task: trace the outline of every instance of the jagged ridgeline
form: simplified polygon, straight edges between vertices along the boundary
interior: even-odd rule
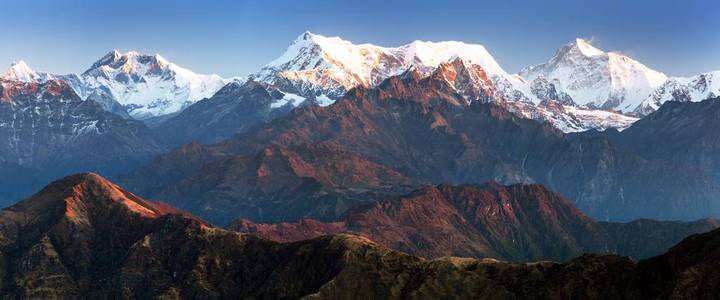
[[[720,274],[717,268],[719,230],[689,237],[663,255],[636,263],[627,258],[616,256],[585,255],[565,263],[544,262],[525,264],[512,264],[490,259],[446,258],[427,260],[388,249],[360,236],[339,234],[292,243],[279,243],[214,227],[203,221],[163,204],[142,199],[95,174],[78,174],[52,183],[33,196],[0,212],[1,253],[6,262],[0,266],[3,273],[0,294],[6,298],[256,298],[291,299],[304,298],[382,299],[433,298],[531,299],[546,298],[624,299],[709,299],[716,295]]]

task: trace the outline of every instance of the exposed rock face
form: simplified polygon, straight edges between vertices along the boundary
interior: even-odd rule
[[[309,105],[312,101],[305,102],[305,98],[295,95],[281,92],[273,86],[263,83],[249,81],[244,83],[234,82],[228,84],[211,97],[200,101],[190,106],[179,114],[160,124],[155,130],[164,143],[174,146],[192,142],[210,143],[218,142],[237,134],[242,133],[256,125],[284,115],[294,108],[302,103]]]
[[[270,83],[284,91],[310,98],[318,98],[321,105],[329,105],[353,88],[360,87],[368,88],[377,86],[386,79],[412,69],[425,76],[435,76],[439,73],[450,82],[450,86],[467,101],[494,102],[523,117],[549,123],[565,132],[574,132],[592,129],[625,128],[638,119],[608,110],[599,110],[592,107],[577,105],[568,93],[582,97],[583,104],[591,97],[605,97],[609,94],[622,101],[626,94],[642,93],[640,101],[650,93],[647,78],[654,84],[657,79],[664,80],[664,75],[649,69],[635,61],[615,53],[605,54],[605,58],[588,58],[577,49],[578,45],[568,45],[575,51],[565,50],[572,57],[563,59],[563,69],[578,69],[577,73],[560,71],[563,75],[560,81],[555,74],[548,81],[541,71],[554,66],[538,66],[530,68],[533,72],[524,74],[527,78],[506,73],[483,46],[456,42],[430,42],[416,41],[400,47],[388,48],[368,44],[356,45],[336,37],[326,37],[306,32],[296,39],[283,55],[249,77],[254,80]],[[573,93],[574,89],[584,89],[589,85],[602,95],[588,95]],[[552,101],[568,109],[548,110],[538,103]],[[577,42],[598,51],[583,40]]]
[[[525,264],[512,264],[489,259],[482,260],[451,258],[428,260],[390,250],[361,237],[349,235],[328,236],[300,242],[283,244],[216,228],[167,206],[138,198],[96,175],[83,174],[68,177],[53,183],[32,197],[0,212],[0,252],[3,258],[0,294],[5,298],[262,298],[281,299],[420,299],[433,298],[456,299],[527,299],[550,298],[615,299],[673,299],[682,298],[709,299],[718,293],[718,231],[690,237],[664,255],[636,264],[624,257],[586,255],[565,263],[544,262]]]
[[[153,135],[141,122],[127,119],[104,110],[102,106],[91,100],[83,101],[66,81],[52,79],[42,82],[33,82],[11,81],[0,79],[0,142],[0,161],[26,168],[43,170],[36,174],[35,180],[43,184],[55,177],[72,172],[92,170],[112,175],[132,169],[145,162],[165,149],[154,141]],[[42,185],[31,185],[28,190],[19,185],[17,189],[2,189],[3,194],[12,192],[24,197]],[[2,168],[0,176],[12,175],[11,170]]]
[[[448,186],[426,187],[405,196],[387,199],[351,210],[342,217],[340,222],[324,223],[312,220],[302,220],[294,223],[258,224],[248,220],[239,220],[230,225],[230,229],[282,242],[290,242],[338,233],[350,233],[362,235],[392,249],[430,258],[446,256],[487,257],[513,261],[527,261],[546,260],[565,261],[586,253],[615,253],[639,259],[660,254],[688,235],[712,230],[720,226],[717,220],[705,220],[687,223],[644,220],[627,223],[596,222],[583,214],[564,198],[540,185],[518,185],[506,186],[493,183],[480,186]]]
[[[641,116],[645,116],[659,109],[664,103],[669,101],[684,102],[699,102],[707,99],[720,97],[720,71],[713,71],[686,78],[678,77],[674,77],[670,78],[662,85],[654,90],[637,108],[634,113]]]
[[[223,222],[240,217],[249,217],[259,221],[258,203],[277,203],[276,219],[263,218],[262,222],[278,222],[318,216],[308,213],[318,204],[324,208],[326,202],[310,198],[302,200],[293,193],[290,202],[308,205],[299,211],[295,205],[280,205],[282,197],[265,194],[260,201],[244,191],[233,192],[233,186],[249,186],[241,177],[207,174],[228,174],[227,162],[237,156],[254,163],[234,164],[233,173],[256,174],[264,150],[273,147],[291,149],[310,148],[319,143],[326,145],[326,157],[353,157],[383,167],[369,168],[367,172],[383,171],[370,177],[393,183],[463,184],[496,181],[503,183],[541,183],[571,199],[579,209],[600,220],[630,220],[643,217],[647,218],[692,220],[720,215],[715,197],[719,184],[693,165],[650,158],[629,150],[609,133],[591,132],[567,135],[549,125],[518,117],[503,106],[479,101],[468,102],[447,79],[451,74],[445,72],[426,77],[415,70],[388,79],[373,89],[354,89],[333,105],[300,107],[287,115],[218,144],[205,146],[193,145],[193,151],[187,152],[184,147],[159,159],[129,176],[124,182],[132,190],[152,198],[165,199],[182,208],[188,208],[213,222]],[[371,197],[358,197],[353,189],[369,187],[349,185],[334,195],[333,199],[378,200]],[[346,170],[344,158],[331,162],[326,158],[318,161],[326,167],[336,163],[339,170]],[[297,186],[289,181],[279,181],[277,191],[292,191]],[[194,183],[200,178],[223,178],[202,185]],[[388,175],[396,173],[409,180],[399,181]],[[199,201],[210,209],[195,210]],[[304,180],[317,180],[316,175],[310,174]],[[329,213],[322,220],[333,220]],[[480,89],[488,96],[493,91]],[[334,217],[344,212],[340,207]],[[270,173],[283,173],[281,168]],[[392,191],[395,195],[406,189]]]
[[[323,220],[332,220],[360,201],[370,199],[379,194],[403,192],[407,190],[413,181],[394,170],[342,149],[331,143],[319,143],[315,145],[291,147],[268,147],[254,155],[230,155],[218,154],[218,159],[209,162],[200,169],[185,169],[176,173],[182,184],[177,186],[172,174],[168,178],[170,182],[155,181],[151,182],[129,181],[132,185],[163,191],[157,198],[168,199],[181,195],[186,202],[176,202],[181,208],[204,215],[213,217],[213,221],[220,224],[226,224],[239,216],[256,220],[266,220],[270,222],[311,217]],[[189,152],[190,159],[185,162],[191,163],[198,152]],[[180,151],[175,153],[176,157],[186,156],[188,152]],[[212,189],[211,193],[204,192]]]

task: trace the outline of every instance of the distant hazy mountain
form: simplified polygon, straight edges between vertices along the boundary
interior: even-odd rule
[[[630,256],[637,260],[660,254],[687,236],[712,230],[720,226],[720,222],[710,219],[686,223],[681,222],[642,220],[626,223],[597,222],[576,209],[568,200],[540,185],[520,184],[505,186],[494,183],[457,186],[445,185],[424,187],[403,196],[386,198],[352,209],[334,222],[321,222],[309,219],[289,223],[259,224],[246,219],[233,222],[228,228],[282,242],[294,242],[330,234],[349,233],[362,235],[390,248],[429,258],[449,256],[472,257],[486,257],[514,261],[532,261],[543,260],[566,261],[586,253],[610,253]]]
[[[200,101],[192,105],[177,115],[161,123],[153,129],[166,144],[174,146],[192,142],[208,143],[219,142],[236,134],[241,133],[258,124],[286,114],[299,105],[309,105],[314,101],[306,101],[306,98],[280,90],[269,84],[250,80],[246,82],[235,81],[228,84],[211,97]]]

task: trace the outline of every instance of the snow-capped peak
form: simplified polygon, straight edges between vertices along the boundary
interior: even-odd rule
[[[548,81],[554,83],[558,90],[569,95],[574,103],[585,106],[619,110],[627,113],[631,112],[656,88],[667,80],[667,75],[651,69],[639,62],[625,55],[614,52],[607,53],[593,46],[588,42],[582,39],[577,39],[560,48],[548,62],[526,68],[518,74],[529,82],[543,77]]]
[[[495,74],[507,74],[499,65],[486,49],[484,46],[476,44],[470,44],[454,41],[433,42],[421,41],[415,41],[407,45],[399,48],[405,52],[405,63],[409,65],[418,65],[421,67],[437,67],[442,63],[452,61],[458,58],[471,64],[482,66],[488,73]]]
[[[287,85],[280,88],[295,92],[306,97],[326,95],[332,98],[338,98],[351,88],[358,86],[374,86],[391,76],[401,74],[412,66],[425,75],[429,75],[442,63],[451,61],[457,58],[482,67],[489,77],[501,78],[507,82],[519,80],[504,71],[483,46],[454,41],[437,42],[415,41],[409,44],[397,47],[383,47],[370,44],[355,44],[337,37],[328,37],[305,31],[294,41],[282,55],[265,66],[258,72],[250,75],[250,79],[275,84]]]
[[[117,72],[121,72],[125,74],[133,74],[138,76],[142,76],[150,72],[157,74],[167,71],[172,64],[158,54],[152,55],[148,55],[142,54],[136,51],[130,51],[125,53],[121,53],[114,49],[92,65],[83,75],[95,72],[112,73]]]
[[[690,77],[671,77],[655,90],[634,110],[635,115],[644,116],[655,111],[663,104],[668,101],[691,102],[696,102],[720,96],[720,70],[704,73]]]
[[[135,51],[123,53],[116,50],[112,50],[96,62],[86,71],[82,75],[86,90],[79,94],[88,95],[92,94],[96,90],[109,91],[110,96],[122,105],[135,118],[142,119],[176,113],[198,100],[211,96],[228,82],[216,74],[208,75],[198,74],[174,64],[158,54],[148,55]]]
[[[9,69],[4,73],[2,77],[6,79],[11,80],[26,82],[31,82],[35,81],[40,78],[40,75],[34,71],[22,60],[15,62],[13,62]]]
[[[593,46],[587,41],[581,38],[577,38],[574,42],[570,44],[570,46],[575,48],[579,51],[586,56],[590,57],[595,56],[599,56],[605,54],[605,52]]]

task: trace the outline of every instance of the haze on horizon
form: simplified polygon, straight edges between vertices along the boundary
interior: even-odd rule
[[[152,0],[148,1],[130,0],[124,2],[28,0],[5,3],[0,15],[0,24],[4,29],[0,34],[7,47],[0,47],[0,65],[3,69],[21,58],[36,70],[54,73],[81,73],[96,60],[112,49],[124,51],[135,50],[146,53],[159,53],[171,61],[199,73],[216,73],[224,77],[245,76],[279,56],[296,37],[306,30],[326,36],[339,36],[354,43],[370,43],[382,46],[398,46],[416,40],[442,41],[453,40],[484,45],[508,72],[517,72],[523,67],[546,61],[558,48],[577,37],[589,39],[599,49],[625,53],[652,68],[674,76],[687,76],[720,68],[720,34],[715,23],[720,17],[720,2],[708,0],[672,1],[569,1],[485,1],[447,1],[441,4],[430,1],[416,1],[411,4],[399,1],[372,1],[340,3],[336,1],[276,1],[270,4],[259,1],[215,1],[209,2]]]

